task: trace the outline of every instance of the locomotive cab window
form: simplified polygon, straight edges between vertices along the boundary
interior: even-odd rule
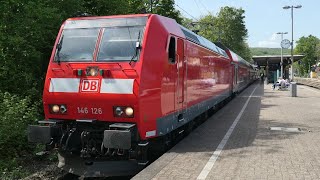
[[[168,49],[168,53],[169,63],[173,63],[174,64],[176,60],[176,38],[174,37],[170,37],[169,47]]]
[[[56,48],[55,61],[60,62],[64,62],[99,61],[128,61],[132,60],[136,61],[139,59],[139,55],[141,48],[143,39],[145,24],[146,26],[147,17],[131,17],[129,18],[118,18],[96,19],[70,20],[66,21],[62,34]],[[94,52],[98,52],[96,57],[94,57]]]
[[[100,29],[94,28],[90,29],[67,29],[63,31],[62,35],[58,44],[55,56],[55,61],[92,61],[93,59],[93,54],[96,42],[98,38],[99,30]]]
[[[101,42],[101,43],[98,56],[97,61],[128,61],[132,59],[133,60],[137,61],[138,59],[141,46],[143,31],[144,33],[144,27],[142,26],[133,26],[131,27],[119,27],[105,28]]]

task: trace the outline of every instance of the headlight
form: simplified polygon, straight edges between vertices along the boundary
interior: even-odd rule
[[[57,113],[59,112],[60,108],[58,105],[53,105],[51,108],[52,112]]]
[[[121,116],[123,113],[123,111],[121,107],[116,107],[115,112],[115,113],[117,116]]]
[[[125,110],[125,114],[128,116],[132,116],[134,111],[133,112],[133,108],[129,107],[128,106]]]
[[[94,68],[90,69],[90,75],[92,76],[96,76],[97,74],[97,73],[96,69],[92,69]]]
[[[65,105],[61,105],[60,108],[60,112],[62,113],[66,113],[67,111],[67,107]]]
[[[66,114],[67,112],[67,106],[63,104],[64,105],[58,104],[53,104],[49,105],[49,110],[51,114]]]
[[[98,74],[98,67],[88,67],[86,71],[87,76],[97,76]]]
[[[134,112],[134,111],[132,107],[122,106],[115,106],[113,107],[114,113],[114,117],[132,118],[133,118]]]

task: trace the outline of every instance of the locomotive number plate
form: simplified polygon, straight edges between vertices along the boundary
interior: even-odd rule
[[[103,114],[102,108],[98,108],[94,107],[93,108],[83,107],[77,107],[77,112],[80,114]]]

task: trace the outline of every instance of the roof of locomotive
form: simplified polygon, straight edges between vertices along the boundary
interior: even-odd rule
[[[230,49],[220,42],[215,42],[215,44],[226,51],[229,51],[233,62],[234,61],[235,61],[240,63],[244,65],[252,67],[251,63],[250,63],[234,52]]]
[[[226,52],[223,49],[216,45],[212,42],[205,38],[197,34],[186,28],[181,25],[179,25],[183,33],[185,34],[186,38],[187,39],[206,48],[211,50],[219,54],[224,56],[224,57],[228,58],[228,56]]]
[[[69,20],[84,20],[99,19],[114,18],[121,18],[136,17],[148,17],[153,14],[130,14],[126,15],[118,15],[102,16],[85,16],[73,17],[66,19]]]

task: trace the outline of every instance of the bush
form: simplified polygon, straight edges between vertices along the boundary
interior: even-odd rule
[[[40,117],[39,113],[38,108],[40,102],[34,103],[31,100],[29,96],[22,98],[11,94],[7,92],[4,93],[0,92],[0,160],[0,171],[9,170],[7,171],[14,170],[17,164],[17,158],[23,155],[28,154],[28,152],[32,152],[33,148],[32,146],[28,145],[27,136],[27,125],[33,123],[36,119]]]

